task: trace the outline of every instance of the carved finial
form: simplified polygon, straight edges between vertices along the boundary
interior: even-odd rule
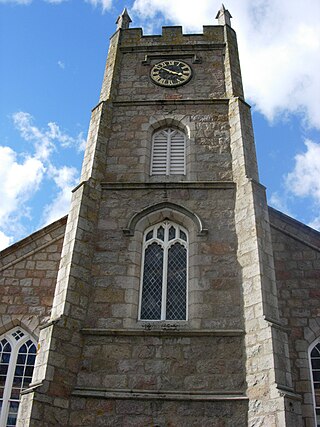
[[[123,12],[119,16],[116,22],[118,30],[119,29],[128,29],[130,24],[132,21],[130,17],[126,8],[124,8]]]
[[[219,25],[227,25],[231,26],[231,23],[230,18],[232,18],[232,17],[228,10],[224,8],[226,7],[222,4],[222,5],[216,16],[216,20],[217,18],[218,20]]]

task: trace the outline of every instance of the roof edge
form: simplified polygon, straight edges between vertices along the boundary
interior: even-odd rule
[[[283,213],[272,207],[268,206],[270,226],[271,226],[297,240],[315,249],[320,250],[320,232],[305,224]]]
[[[65,217],[60,218],[52,223],[36,231],[24,238],[14,243],[8,247],[0,251],[0,258],[3,258],[20,249],[34,242],[44,236],[60,227],[65,224],[66,224],[68,215],[63,216]]]

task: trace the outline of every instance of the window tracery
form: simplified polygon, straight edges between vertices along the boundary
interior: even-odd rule
[[[31,382],[35,362],[36,352],[36,346],[32,338],[20,328],[15,328],[0,339],[0,426],[12,427],[16,425],[19,404],[20,402],[20,392],[27,388]]]
[[[144,234],[143,253],[141,294],[140,301],[140,320],[186,320],[187,316],[187,299],[188,235],[187,230],[180,226],[169,221],[165,221],[150,228],[148,228]]]
[[[320,427],[320,342],[319,342],[311,348],[310,355],[311,372],[312,376],[313,386],[314,406],[316,419],[316,427]]]

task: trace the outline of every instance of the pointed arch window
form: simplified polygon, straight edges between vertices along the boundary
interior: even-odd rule
[[[151,175],[166,175],[185,174],[185,155],[186,139],[184,133],[174,128],[166,128],[157,132],[153,135],[152,150]]]
[[[35,361],[36,353],[36,346],[34,340],[25,332],[20,328],[15,328],[0,338],[0,426],[12,427],[16,425],[21,392],[28,387],[31,382]]]
[[[188,259],[188,235],[187,230],[180,226],[171,222],[167,221],[147,229],[144,235],[141,290],[140,301],[140,320],[186,320],[187,316],[187,281]]]
[[[314,405],[316,421],[316,427],[320,427],[320,342],[319,342],[311,348],[310,354],[311,374],[312,372],[313,387]]]

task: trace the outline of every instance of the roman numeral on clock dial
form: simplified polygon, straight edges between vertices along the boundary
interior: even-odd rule
[[[150,75],[152,81],[157,84],[161,86],[168,87],[175,87],[184,84],[190,80],[192,76],[192,70],[190,66],[186,63],[178,60],[166,60],[161,62],[154,65],[151,70]]]

